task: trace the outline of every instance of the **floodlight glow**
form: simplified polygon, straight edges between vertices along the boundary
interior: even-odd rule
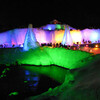
[[[48,27],[48,30],[51,30],[51,27]]]
[[[55,30],[55,25],[53,24],[49,24],[45,26],[42,28],[45,30]]]
[[[98,48],[99,47],[96,43],[95,47]]]

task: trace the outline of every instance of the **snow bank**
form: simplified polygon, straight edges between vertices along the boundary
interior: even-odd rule
[[[15,64],[16,62],[16,61],[20,64],[24,64],[39,65],[49,65],[53,64],[61,66],[67,68],[71,69],[75,68],[79,68],[79,67],[83,66],[84,62],[85,64],[85,59],[89,59],[87,60],[90,61],[92,60],[90,59],[92,55],[89,53],[77,50],[78,51],[71,50],[67,50],[64,48],[56,48],[40,47],[38,48],[24,52],[23,53],[22,49],[16,48],[10,48],[0,49],[0,64]]]
[[[69,71],[67,71],[64,83],[62,85],[57,87],[53,89],[50,88],[48,91],[37,96],[33,96],[25,99],[26,100],[100,100],[100,96],[99,94],[100,90],[99,86],[100,88],[100,55],[97,55],[93,57],[94,59],[93,61],[87,64],[82,68],[73,69]]]

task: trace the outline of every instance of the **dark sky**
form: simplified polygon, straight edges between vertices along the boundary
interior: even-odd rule
[[[73,27],[81,29],[82,28],[92,28],[90,27],[96,28],[100,28],[100,11],[99,2],[94,2],[93,0],[90,2],[86,1],[78,0],[78,2],[70,0],[44,0],[46,1],[40,0],[36,0],[31,1],[29,0],[24,2],[20,0],[18,3],[18,0],[11,2],[8,0],[6,0],[0,3],[0,31],[2,31],[10,29],[23,27],[27,27],[29,23],[32,23],[33,25],[33,27],[40,27],[47,24],[51,21],[55,19],[56,19],[63,23],[68,24]]]

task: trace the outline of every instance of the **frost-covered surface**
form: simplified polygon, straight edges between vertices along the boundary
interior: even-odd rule
[[[20,64],[24,64],[39,65],[49,65],[53,64],[61,66],[67,68],[71,69],[81,67],[85,64],[85,59],[88,59],[86,60],[91,61],[92,57],[90,53],[85,52],[81,51],[67,50],[64,48],[52,48],[44,47],[40,47],[38,48],[24,52],[22,49],[16,48],[0,49],[0,64],[15,64],[16,62],[16,61]]]

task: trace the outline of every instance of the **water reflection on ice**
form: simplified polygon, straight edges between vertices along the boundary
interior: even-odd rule
[[[25,81],[27,81],[27,87],[28,85],[27,89],[29,89],[30,91],[30,89],[34,91],[35,89],[36,91],[39,81],[39,75],[36,73],[30,72],[32,71],[25,70]]]

